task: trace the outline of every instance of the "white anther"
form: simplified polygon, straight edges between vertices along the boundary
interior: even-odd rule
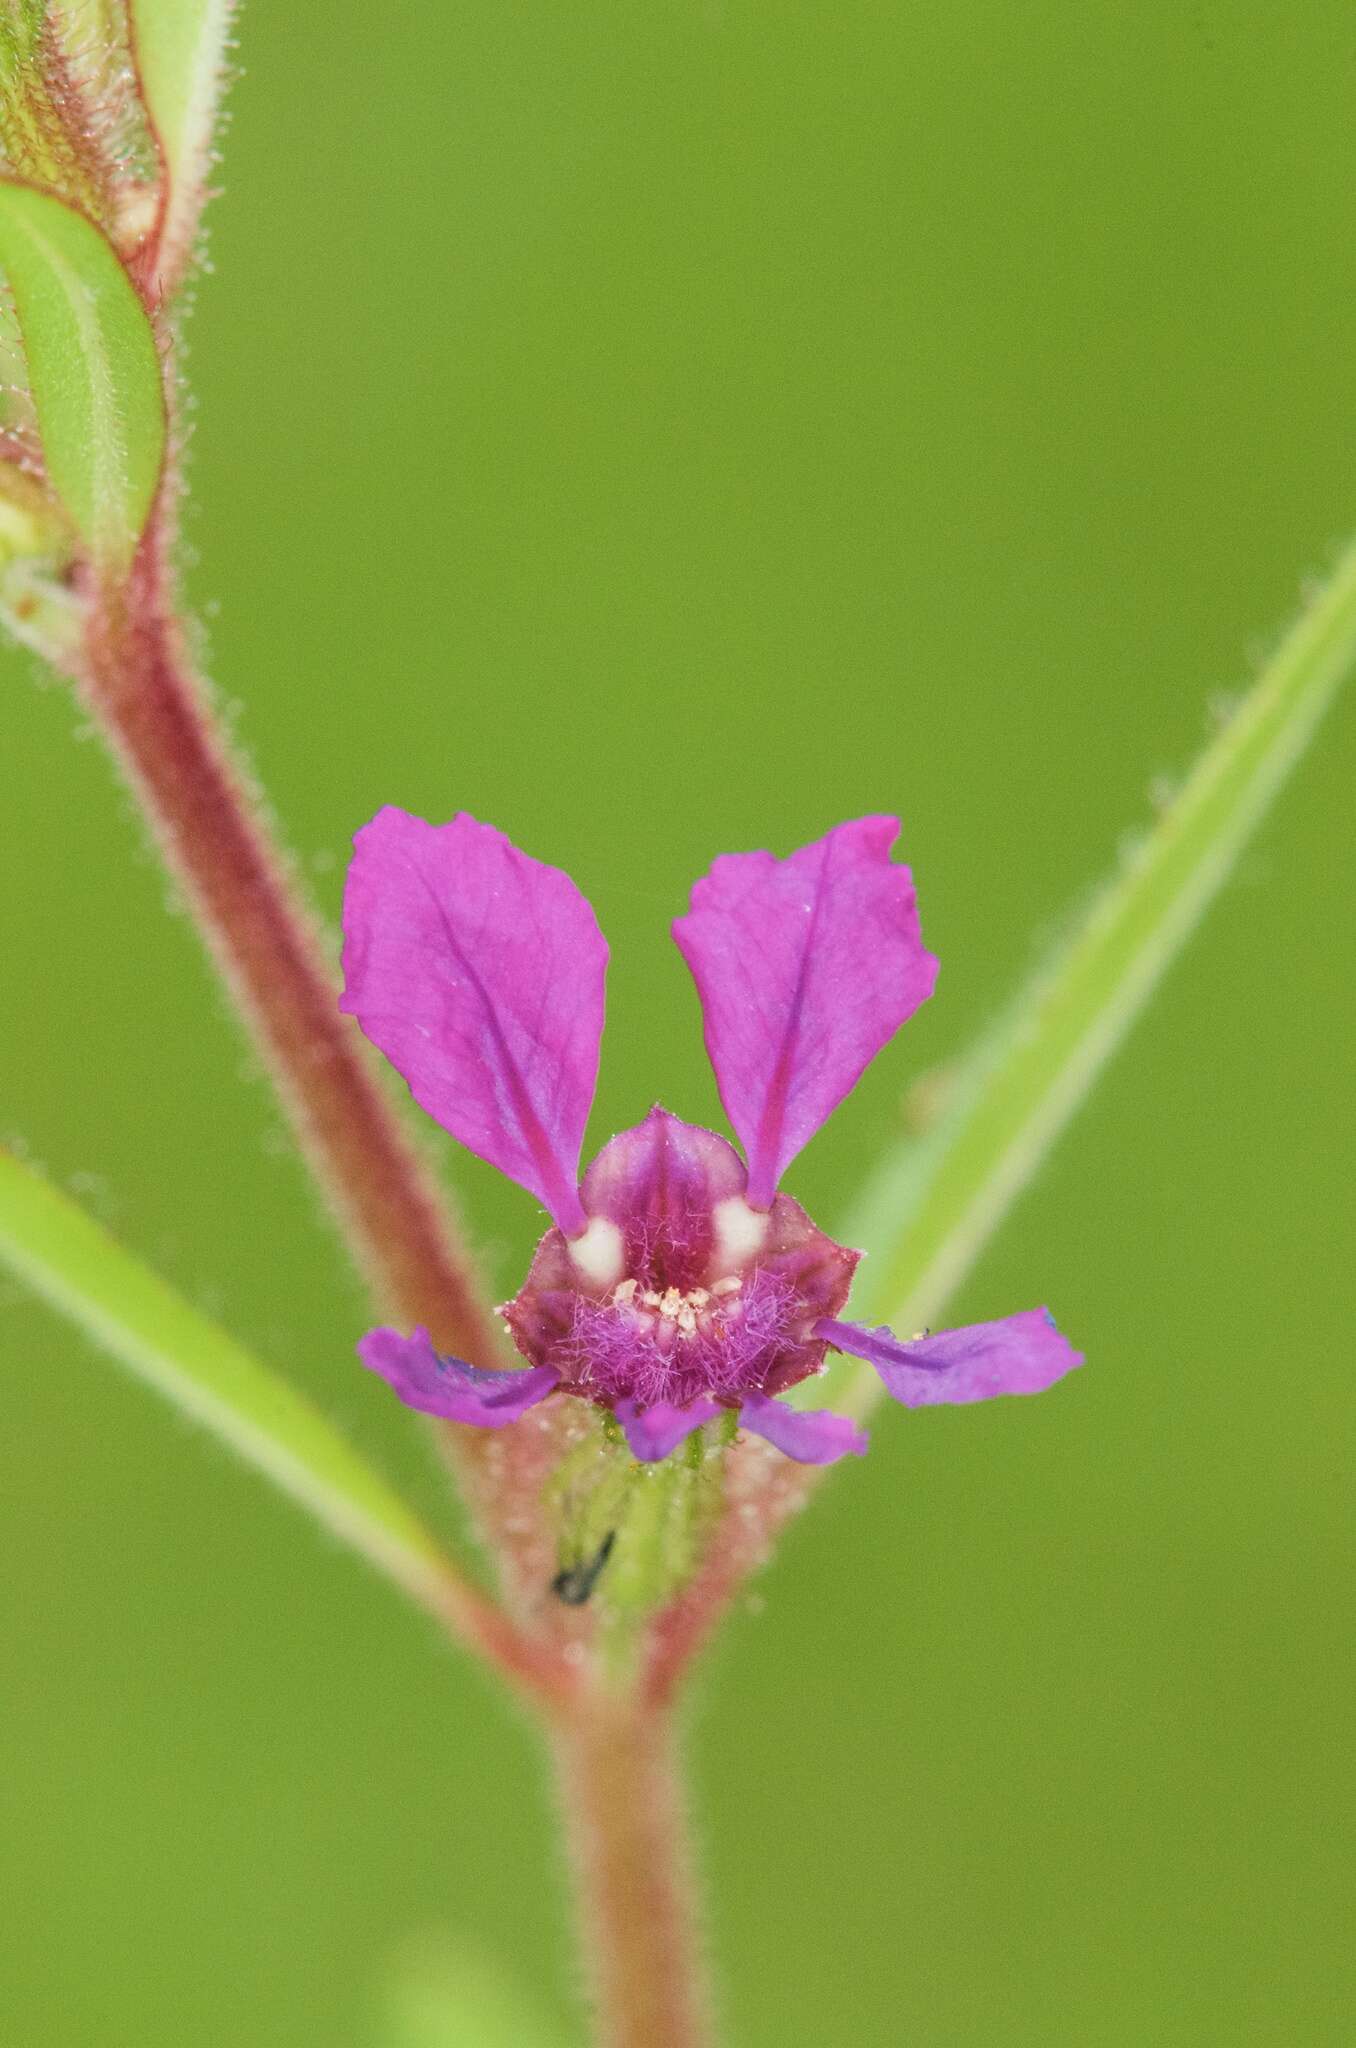
[[[675,1286],[669,1286],[662,1293],[654,1289],[642,1288],[634,1277],[628,1277],[617,1285],[612,1294],[612,1305],[631,1310],[633,1314],[660,1318],[679,1338],[695,1337],[704,1326],[703,1317],[712,1300],[712,1293],[701,1287],[686,1293]],[[736,1291],[740,1284],[736,1279],[722,1290],[728,1293],[731,1285]]]
[[[740,1291],[742,1287],[742,1279],[737,1276],[728,1276],[713,1283],[710,1293],[714,1297],[727,1296]]]
[[[623,1238],[619,1227],[607,1218],[593,1217],[580,1235],[568,1243],[570,1259],[585,1280],[601,1288],[611,1287],[620,1279],[625,1263]]]
[[[761,1250],[767,1234],[769,1218],[767,1213],[754,1210],[742,1196],[732,1196],[714,1205],[713,1218],[721,1262],[733,1266],[744,1266]]]

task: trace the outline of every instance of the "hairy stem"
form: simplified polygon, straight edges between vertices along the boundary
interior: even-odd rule
[[[410,1321],[427,1323],[438,1343],[480,1363],[493,1359],[493,1339],[468,1260],[451,1239],[435,1185],[404,1132],[349,1022],[338,1013],[330,966],[293,881],[251,805],[187,660],[183,634],[168,609],[160,550],[148,540],[125,587],[100,595],[92,606],[83,677],[84,700],[106,735],[154,830],[163,859],[181,888],[273,1078],[306,1157],[376,1294]]]
[[[485,1367],[500,1364],[499,1335],[437,1184],[409,1135],[353,1022],[339,1013],[331,965],[308,906],[245,786],[188,657],[184,632],[170,603],[163,504],[125,585],[93,592],[77,682],[125,774],[274,1083],[306,1159],[375,1298],[399,1321],[427,1326],[437,1347]],[[551,1542],[540,1512],[540,1493],[551,1455],[549,1422],[508,1447],[485,1439],[490,1434],[438,1423],[437,1436],[524,1621],[533,1613],[551,1573]]]
[[[582,1939],[597,2019],[597,2048],[703,2048],[712,2041],[704,1967],[697,1932],[689,1847],[679,1785],[672,1717],[636,1701],[591,1691],[553,1725],[558,1780],[575,1876]]]

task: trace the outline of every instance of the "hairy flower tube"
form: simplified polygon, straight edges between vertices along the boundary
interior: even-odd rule
[[[463,813],[440,827],[389,806],[358,833],[345,895],[344,1006],[407,1081],[417,1102],[458,1140],[538,1197],[552,1218],[518,1294],[500,1311],[527,1368],[492,1372],[437,1353],[426,1331],[373,1330],[358,1353],[413,1408],[468,1424],[498,1428],[547,1398],[589,1401],[615,1417],[636,1460],[658,1461],[723,1411],[795,1461],[822,1465],[867,1448],[866,1435],[845,1415],[790,1406],[777,1397],[821,1369],[828,1347],[870,1361],[892,1397],[909,1407],[1042,1390],[1080,1361],[1045,1309],[913,1340],[841,1320],[859,1254],[832,1241],[778,1185],[787,1166],[934,986],[936,962],[922,945],[910,870],[890,860],[898,822],[877,816],[847,822],[782,861],[762,852],[718,857],[672,930],[696,983],[720,1098],[743,1150],[658,1108],[605,1146],[579,1180],[579,1156],[597,1079],[608,950],[590,906],[567,875],[522,853],[504,835]]]

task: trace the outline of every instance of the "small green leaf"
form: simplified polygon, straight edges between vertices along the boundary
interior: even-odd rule
[[[908,1332],[934,1322],[1099,1075],[1213,900],[1356,659],[1356,550],[1353,545],[1301,615],[1253,687],[1201,757],[1184,785],[1072,933],[975,1052],[948,1077],[939,1121],[922,1138],[901,1145],[881,1163],[847,1228],[847,1241],[868,1247],[861,1315]],[[861,1416],[875,1403],[881,1387],[870,1367],[842,1358],[796,1392],[804,1401]]]
[[[445,1618],[456,1603],[459,1580],[433,1538],[379,1476],[304,1397],[181,1297],[34,1170],[0,1149],[0,1260],[108,1353],[222,1440],[422,1604]]]
[[[190,256],[204,199],[217,107],[223,85],[227,40],[234,12],[234,0],[132,0],[132,33],[147,114],[160,146],[167,191],[159,232],[158,266],[162,291],[172,289]]]
[[[158,212],[158,191],[148,178],[153,151],[150,137],[129,88],[131,63],[125,0],[8,0],[0,9],[0,170],[15,180],[63,200],[90,219],[126,257],[139,249]]]
[[[55,198],[22,185],[0,180],[0,266],[14,299],[48,476],[81,540],[101,567],[116,572],[129,562],[147,520],[160,476],[166,440],[166,415],[159,357],[146,313],[124,269],[106,239],[88,220]]]

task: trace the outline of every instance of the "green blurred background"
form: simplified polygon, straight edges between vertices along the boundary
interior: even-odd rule
[[[718,1119],[690,990],[665,926],[715,850],[800,844],[846,814],[899,809],[941,989],[794,1172],[795,1192],[832,1224],[919,1073],[968,1041],[1182,765],[1356,513],[1352,380],[1356,19],[1347,0],[956,4],[366,5],[246,9],[210,255],[191,329],[193,594],[208,614],[212,670],[299,858],[333,912],[349,833],[385,800],[441,818],[465,806],[578,877],[615,948],[596,1139],[664,1100],[688,1117]],[[1356,2029],[1349,1937],[1352,1200],[1351,809],[1356,703],[1348,694],[1189,954],[954,1308],[966,1321],[1049,1299],[1088,1366],[1045,1400],[879,1418],[872,1457],[828,1486],[706,1668],[695,1713],[696,1803],[733,2044],[1339,2044]],[[575,1974],[542,1764],[492,1687],[264,1488],[11,1289],[2,1301],[5,1720],[0,2036],[17,2047],[381,2048],[391,1974],[412,1937],[501,1957],[570,2026]],[[125,798],[64,694],[8,654],[3,681],[5,861],[0,1121],[133,1244],[304,1383],[438,1517],[443,1489],[423,1435],[351,1357],[365,1310]],[[533,1206],[471,1160],[447,1158],[501,1288],[519,1275]]]

